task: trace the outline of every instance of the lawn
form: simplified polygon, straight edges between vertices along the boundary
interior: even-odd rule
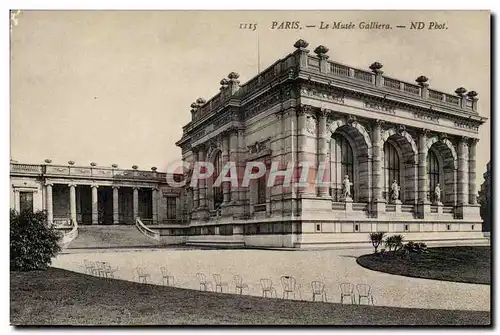
[[[357,259],[357,263],[366,268],[377,271],[398,275],[414,277],[467,283],[484,284],[490,284],[491,278],[490,268],[491,262],[491,251],[490,247],[484,246],[462,246],[460,247],[451,247],[429,248],[427,253],[419,254],[412,254],[410,259],[406,259],[396,256],[387,256],[381,257],[380,254],[370,254],[361,256]]]
[[[50,267],[47,271],[23,272],[11,272],[11,324],[16,325],[121,325],[204,324],[254,324],[277,325],[293,324],[336,325],[490,325],[490,312],[411,309],[373,306],[343,305],[330,303],[295,301],[197,291],[168,287],[141,284],[119,280],[104,279]]]

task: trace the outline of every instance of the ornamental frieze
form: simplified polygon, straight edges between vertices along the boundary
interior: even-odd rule
[[[463,121],[459,121],[455,120],[454,123],[455,127],[460,128],[469,129],[473,130],[478,131],[479,127],[478,125],[471,122]]]
[[[302,96],[304,96],[328,101],[340,103],[344,104],[345,102],[344,97],[345,99],[345,94],[342,92],[337,92],[330,89],[318,88],[314,88],[306,86],[302,86],[300,91]]]
[[[414,111],[413,115],[415,119],[416,118],[421,119],[427,121],[433,122],[434,123],[439,124],[439,120],[440,118],[438,115],[421,112]]]
[[[396,111],[395,107],[382,103],[373,102],[369,101],[364,101],[364,107],[370,109],[375,110],[393,115],[397,114],[396,113]]]
[[[251,155],[259,154],[270,149],[270,143],[269,139],[267,139],[263,141],[258,141],[251,145],[247,146],[248,150],[248,153]]]
[[[245,118],[248,119],[266,110],[270,107],[276,104],[281,101],[288,100],[291,96],[291,85],[287,85],[280,89],[274,89],[267,92],[263,94],[246,105]]]

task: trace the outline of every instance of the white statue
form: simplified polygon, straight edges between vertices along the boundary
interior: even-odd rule
[[[392,194],[392,199],[394,200],[398,200],[399,198],[400,187],[397,182],[398,181],[394,180],[391,186]]]
[[[438,204],[441,200],[441,192],[440,185],[439,182],[435,187],[434,192],[435,198],[435,200]]]
[[[345,177],[343,181],[343,191],[344,199],[350,198],[351,196],[351,188],[352,184],[350,180],[348,175],[345,175]]]

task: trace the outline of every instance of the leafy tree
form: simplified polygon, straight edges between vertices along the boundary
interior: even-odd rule
[[[53,226],[48,223],[46,213],[42,211],[35,212],[29,211],[22,211],[21,214],[11,209],[10,216],[10,266],[11,270],[20,271],[25,271],[45,269],[51,264],[51,258],[55,256],[61,249],[58,243],[62,236]]]
[[[370,236],[370,240],[374,248],[374,252],[377,253],[379,245],[381,244],[385,235],[385,232],[373,232],[375,233],[370,233],[369,238]]]

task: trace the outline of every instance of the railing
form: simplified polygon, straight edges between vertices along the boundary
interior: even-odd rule
[[[11,173],[16,173],[42,174],[62,176],[98,177],[103,178],[112,178],[135,179],[158,180],[166,180],[167,173],[156,172],[152,171],[130,170],[99,167],[64,166],[66,165],[37,165],[10,163],[10,169]]]
[[[420,96],[420,87],[416,85],[403,82],[404,86],[403,90],[408,93],[411,94]]]
[[[70,224],[73,226],[70,232],[67,233],[63,235],[63,236],[60,243],[61,247],[64,248],[68,246],[71,241],[75,239],[78,235],[78,225],[76,221],[72,220],[70,220]]]
[[[373,74],[369,72],[361,70],[355,69],[354,70],[354,75],[353,77],[358,80],[370,83],[372,84],[373,82]]]
[[[336,75],[347,77],[349,77],[349,73],[350,73],[349,67],[339,64],[330,62],[330,72]]]
[[[445,102],[455,105],[460,106],[460,99],[459,97],[447,94],[445,96]]]
[[[428,91],[429,95],[429,99],[431,100],[438,101],[443,101],[443,99],[444,93],[437,91],[429,89]]]
[[[384,81],[383,86],[389,88],[397,90],[400,90],[401,88],[401,82],[397,80],[388,77],[384,77]]]
[[[147,237],[160,241],[160,236],[159,232],[156,232],[150,229],[144,225],[139,217],[136,218],[136,223],[135,225],[140,232]]]

